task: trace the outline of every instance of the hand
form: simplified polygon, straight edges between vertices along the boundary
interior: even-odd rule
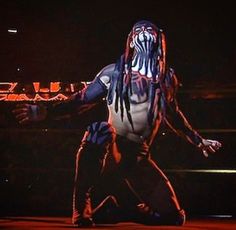
[[[209,153],[215,153],[221,146],[222,148],[222,144],[219,142],[215,140],[205,139],[204,140],[203,138],[202,143],[201,142],[198,146],[202,151],[204,156],[207,157],[208,157]]]
[[[45,107],[41,105],[31,104],[27,104],[23,103],[25,104],[20,104],[16,105],[16,108],[12,111],[16,118],[20,124],[26,124],[31,122],[35,122],[43,120],[46,118],[47,112]]]

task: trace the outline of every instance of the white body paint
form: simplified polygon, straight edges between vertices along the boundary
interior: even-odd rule
[[[113,103],[110,105],[108,105],[109,115],[108,121],[115,129],[117,134],[127,138],[128,139],[140,143],[145,142],[150,145],[159,127],[161,120],[161,114],[157,111],[155,115],[156,119],[151,127],[148,123],[148,108],[149,104],[147,100],[147,92],[140,96],[134,92],[130,97],[131,101],[136,103],[130,103],[130,111],[132,118],[134,129],[134,131],[128,119],[126,114],[126,110],[124,108],[124,117],[122,121],[121,117],[120,108],[120,104],[117,105],[119,109],[117,113],[115,110],[115,101],[113,98]],[[99,78],[108,89],[110,86],[110,81],[108,76],[100,74]],[[149,85],[150,80],[146,76],[146,81]],[[159,113],[159,116],[156,114]],[[115,99],[115,94],[114,97]]]

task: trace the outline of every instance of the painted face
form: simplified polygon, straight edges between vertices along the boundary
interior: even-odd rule
[[[154,45],[157,41],[157,28],[151,23],[145,21],[143,22],[142,22],[135,24],[132,30],[132,39],[131,46],[135,48],[138,52],[147,52],[151,51]]]

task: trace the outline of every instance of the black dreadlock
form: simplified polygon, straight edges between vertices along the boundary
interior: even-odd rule
[[[134,53],[134,49],[130,45],[132,40],[133,30],[129,34],[127,39],[125,52],[120,58],[117,62],[111,82],[111,86],[108,95],[108,103],[111,104],[113,100],[114,93],[116,93],[115,104],[115,111],[118,112],[120,103],[121,118],[123,121],[124,113],[124,105],[126,111],[127,117],[133,129],[134,129],[133,124],[132,117],[130,113],[130,105],[129,96],[132,94],[131,79],[132,70],[131,72],[132,63],[132,58]],[[152,28],[156,29],[157,35],[158,37],[157,42],[150,56],[152,63],[152,67],[153,74],[152,79],[149,90],[148,98],[149,102],[148,115],[148,121],[149,125],[152,125],[154,116],[158,103],[158,99],[156,96],[156,90],[159,88],[164,91],[164,80],[166,72],[166,47],[165,38],[163,33],[161,29],[158,29],[155,25],[150,22],[146,21],[141,21],[136,23],[133,28],[139,25],[143,24],[152,26]]]

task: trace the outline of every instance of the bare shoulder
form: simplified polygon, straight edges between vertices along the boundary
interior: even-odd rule
[[[115,63],[111,63],[113,64],[110,64],[101,69],[100,71],[97,75],[97,77],[106,76],[104,75],[109,76],[111,77],[115,68]]]
[[[114,71],[115,67],[115,63],[111,63],[113,64],[110,64],[106,66],[97,74],[96,78],[99,78],[102,83],[108,88],[110,84],[110,81]]]

